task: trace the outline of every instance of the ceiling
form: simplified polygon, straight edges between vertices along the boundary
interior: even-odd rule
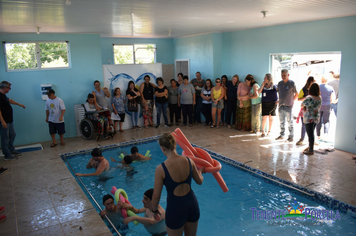
[[[85,34],[90,33],[99,34],[103,37],[134,37],[143,38],[158,37],[171,38],[214,32],[224,32],[282,24],[332,18],[345,16],[356,15],[356,0],[1,0],[0,11],[0,33],[36,33],[36,27],[40,27],[40,33],[72,33]],[[261,11],[267,11],[265,19]]]

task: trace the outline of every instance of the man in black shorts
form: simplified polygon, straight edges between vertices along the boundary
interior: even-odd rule
[[[63,136],[65,132],[64,118],[65,108],[66,110],[63,100],[58,97],[55,96],[55,92],[53,89],[49,89],[47,93],[48,97],[45,108],[46,110],[46,121],[49,125],[49,130],[52,140],[52,142],[51,147],[55,147],[57,145],[56,142],[55,135],[58,131],[58,133],[60,137],[61,146],[64,146],[65,144],[63,140]]]

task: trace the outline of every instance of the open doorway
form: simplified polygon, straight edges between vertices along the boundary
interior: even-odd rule
[[[338,82],[340,77],[341,57],[341,52],[325,52],[321,53],[288,53],[270,54],[270,70],[275,84],[278,84],[281,79],[281,71],[286,68],[290,74],[289,78],[295,82],[298,93],[303,88],[309,76],[313,76],[316,81],[319,85],[327,80],[326,84],[333,87],[334,91],[335,102],[337,102],[338,96]],[[320,136],[316,135],[317,139],[316,140],[317,144],[324,145],[333,146],[335,137],[335,133],[337,118],[336,108],[337,104],[330,104],[329,127],[323,123],[322,124],[320,132]],[[293,107],[293,116],[297,119],[300,109],[301,102],[296,102]],[[294,124],[295,139],[299,139],[301,132],[301,124]],[[307,137],[304,138],[304,143],[307,143]],[[325,128],[327,132],[325,134]]]

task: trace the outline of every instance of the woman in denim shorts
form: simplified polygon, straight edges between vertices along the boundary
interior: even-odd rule
[[[218,78],[215,80],[216,86],[212,88],[211,93],[212,93],[211,97],[212,101],[212,115],[213,123],[210,128],[215,128],[213,127],[219,128],[219,123],[221,116],[221,112],[224,107],[224,101],[223,99],[225,95],[225,89],[221,87],[221,82],[220,78]],[[217,114],[217,120],[216,117],[216,112]]]

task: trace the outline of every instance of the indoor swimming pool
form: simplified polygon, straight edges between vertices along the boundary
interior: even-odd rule
[[[355,235],[356,222],[355,207],[351,206],[317,193],[295,185],[291,185],[286,181],[279,183],[279,179],[207,150],[213,158],[217,159],[223,164],[220,172],[230,190],[224,193],[211,173],[204,174],[204,184],[198,185],[192,180],[192,187],[198,199],[201,214],[198,229],[198,235],[325,235]],[[98,212],[101,212],[95,203],[96,202],[103,208],[102,197],[110,192],[113,186],[124,189],[128,195],[130,203],[137,208],[142,208],[143,193],[154,185],[154,175],[156,166],[163,162],[165,158],[157,142],[158,137],[150,138],[102,147],[103,155],[110,163],[111,169],[99,177],[81,177],[77,181],[92,202]],[[86,164],[91,157],[90,150],[84,150],[79,152],[63,154],[62,157],[72,173],[93,173],[93,169],[86,169]],[[111,161],[111,157],[118,161],[121,153],[130,154],[131,146],[137,146],[140,153],[145,154],[149,149],[152,159],[148,161],[132,163],[130,168],[120,168],[121,164]],[[140,224],[136,226],[132,223],[123,228],[121,222],[113,222],[121,235],[150,235],[144,227]],[[166,208],[166,191],[164,187],[160,203],[162,207]],[[115,234],[115,230],[106,222],[111,231]],[[181,153],[182,149],[177,145],[177,153]],[[86,192],[86,188],[90,193]]]

